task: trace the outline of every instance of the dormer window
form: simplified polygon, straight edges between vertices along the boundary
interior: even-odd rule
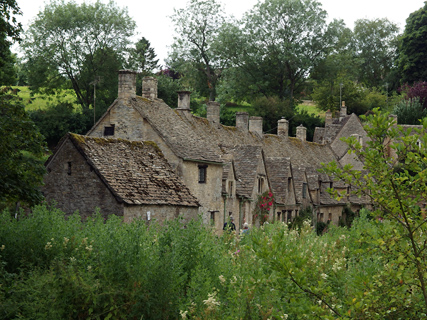
[[[105,126],[104,129],[104,136],[113,136],[114,134],[115,125],[113,124],[109,126]]]
[[[198,165],[199,173],[199,183],[206,183],[207,169],[207,165]]]
[[[258,193],[262,194],[261,193],[263,192],[264,186],[264,182],[263,178],[258,178]]]

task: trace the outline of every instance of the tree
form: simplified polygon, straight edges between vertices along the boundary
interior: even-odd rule
[[[325,56],[328,49],[332,46],[336,29],[336,23],[326,24],[326,12],[321,8],[321,4],[314,0],[267,0],[257,4],[244,18],[241,25],[229,25],[221,36],[225,55],[230,57],[234,68],[230,70],[233,74],[229,75],[237,84],[242,83],[239,87],[247,92],[268,97],[276,95],[282,100],[286,98],[292,100],[298,93],[300,86],[307,77],[312,68]]]
[[[23,45],[28,62],[29,76],[30,85],[34,88],[56,88],[60,85],[65,86],[69,84],[75,91],[78,102],[85,112],[93,102],[94,85],[99,85],[99,80],[104,81],[103,86],[107,91],[116,92],[116,83],[112,83],[112,87],[106,87],[106,80],[112,77],[116,79],[115,72],[122,66],[124,53],[129,43],[129,37],[133,34],[135,27],[135,22],[129,17],[127,9],[119,8],[112,2],[105,4],[99,1],[92,4],[70,2],[66,2],[62,1],[53,1],[40,12],[30,26]]]
[[[159,59],[156,59],[156,54],[149,41],[143,36],[137,43],[136,41],[135,47],[129,50],[129,55],[128,62],[126,68],[140,72],[142,76],[152,75],[153,71],[160,68],[159,61]]]
[[[191,0],[185,9],[175,9],[174,14],[171,18],[175,25],[175,30],[178,36],[175,36],[169,63],[173,67],[178,71],[190,78],[197,80],[189,83],[202,93],[206,93],[211,101],[214,101],[216,97],[216,88],[223,70],[227,64],[227,60],[223,58],[220,45],[218,39],[219,32],[226,21],[226,18],[220,4],[216,1],[196,0]]]
[[[0,95],[0,134],[2,138],[0,141],[0,205],[11,204],[18,202],[22,202],[29,205],[35,204],[41,201],[42,195],[39,186],[41,186],[45,170],[42,158],[47,151],[43,137],[26,113],[23,105],[15,92],[6,87],[1,90]]]
[[[425,40],[427,37],[427,3],[425,3],[423,7],[416,11],[410,14],[406,21],[406,24],[404,32],[400,39],[398,53],[398,57],[397,61],[399,68],[402,84],[407,82],[411,84],[416,81],[427,81],[427,50],[425,44]]]
[[[395,58],[397,47],[397,39],[398,29],[397,25],[385,19],[376,19],[372,20],[364,19],[360,19],[355,22],[354,33],[354,41],[356,48],[356,54],[359,59],[358,71],[358,80],[369,87],[378,87],[384,84],[386,78],[392,69]]]
[[[374,216],[389,220],[394,231],[379,234],[379,238],[375,240],[378,250],[387,254],[387,259],[383,262],[386,267],[382,275],[377,277],[376,282],[383,280],[391,281],[391,274],[399,286],[398,293],[408,297],[422,296],[421,301],[413,303],[415,307],[421,309],[423,314],[427,314],[427,277],[425,271],[427,267],[427,247],[425,236],[427,229],[425,209],[427,194],[427,119],[423,120],[422,126],[407,130],[398,126],[385,114],[376,109],[372,114],[365,118],[368,124],[364,126],[369,139],[365,148],[353,137],[346,139],[351,151],[356,154],[363,163],[364,171],[353,170],[351,164],[340,168],[335,161],[325,166],[324,172],[331,175],[336,179],[349,184],[354,195],[370,197],[375,209]],[[403,297],[397,301],[404,301],[407,297]],[[336,197],[342,196],[334,192]]]
[[[17,22],[15,15],[21,15],[22,13],[15,0],[2,0],[0,3],[0,85],[13,85],[16,80],[13,68],[15,61],[15,59],[10,50],[10,47],[13,41],[19,41],[22,28],[21,24]]]

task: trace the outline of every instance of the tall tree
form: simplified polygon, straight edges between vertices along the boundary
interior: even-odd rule
[[[12,85],[16,80],[15,74],[13,67],[15,59],[10,50],[10,47],[13,41],[19,41],[22,28],[21,24],[17,22],[16,15],[21,15],[22,13],[15,0],[2,0],[0,3],[0,85]]]
[[[10,88],[4,87],[0,93],[0,134],[2,138],[0,141],[0,205],[22,202],[29,205],[35,204],[41,201],[42,195],[39,187],[42,183],[43,177],[45,170],[42,157],[47,150],[41,134],[26,113],[23,105],[15,92],[11,92]]]
[[[354,40],[356,47],[356,54],[359,59],[358,73],[358,80],[362,82],[369,87],[378,87],[384,84],[385,79],[392,69],[395,58],[397,47],[398,26],[386,19],[376,19],[372,20],[364,19],[360,19],[355,22],[354,33]]]
[[[221,76],[222,70],[226,67],[227,61],[221,53],[221,48],[218,41],[218,36],[221,28],[227,20],[223,10],[218,2],[214,0],[209,1],[205,0],[190,0],[186,8],[175,10],[172,20],[175,24],[175,30],[177,35],[174,38],[169,64],[177,70],[185,75],[190,75],[198,78],[198,81],[192,84],[195,87],[201,84],[199,89],[204,93],[208,93],[210,101],[214,101],[216,97],[216,87]]]
[[[256,93],[266,96],[277,95],[281,100],[288,98],[292,100],[299,86],[308,75],[310,71],[324,56],[333,42],[336,23],[326,24],[327,13],[321,7],[320,2],[313,0],[266,0],[257,4],[244,18],[241,27],[228,28],[223,36],[223,43],[225,43],[225,54],[231,56],[235,70],[234,79],[246,82],[242,88],[246,87]]]
[[[418,10],[410,14],[407,20],[404,32],[401,38],[400,37],[398,63],[401,76],[401,83],[411,83],[418,81],[427,81],[427,50],[426,46],[427,32],[427,2],[425,2],[424,6]]]
[[[66,2],[62,0],[49,3],[37,16],[30,26],[25,38],[24,47],[28,63],[30,85],[36,88],[46,87],[54,88],[60,84],[70,83],[76,94],[78,102],[86,111],[93,102],[93,85],[99,85],[100,76],[106,81],[106,75],[113,76],[122,63],[124,54],[130,42],[129,37],[134,33],[135,23],[129,16],[126,8],[117,7],[115,3],[111,1],[106,4],[99,1],[90,4],[86,3],[78,4],[74,2]],[[121,63],[111,64],[112,59]],[[117,91],[112,87],[109,91]]]
[[[126,68],[139,71],[143,76],[152,75],[153,71],[160,68],[159,59],[156,59],[156,54],[153,47],[152,48],[150,42],[144,36],[139,41],[135,43],[135,47],[130,49],[129,50],[129,56]]]

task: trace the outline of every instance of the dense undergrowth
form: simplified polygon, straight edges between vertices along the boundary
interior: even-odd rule
[[[66,219],[63,213],[53,208],[39,206],[34,208],[33,213],[16,220],[7,211],[0,214],[0,319],[410,319],[424,318],[422,297],[413,272],[398,254],[407,244],[394,242],[399,226],[389,221],[370,220],[364,214],[355,221],[351,229],[330,226],[327,233],[319,237],[307,222],[294,231],[281,223],[268,224],[259,229],[253,228],[247,236],[228,235],[218,236],[199,220],[184,226],[180,220],[171,221],[163,226],[136,221],[126,225],[119,217],[112,217],[106,221],[99,214],[83,223],[77,214]]]

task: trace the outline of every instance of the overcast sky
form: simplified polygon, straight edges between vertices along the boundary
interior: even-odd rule
[[[174,28],[168,17],[173,14],[173,8],[184,8],[188,0],[121,0],[115,2],[120,6],[127,7],[129,14],[137,23],[137,30],[139,38],[143,36],[147,38],[150,42],[162,64],[168,53],[168,46],[172,43],[174,34]],[[328,12],[329,21],[335,18],[343,19],[348,27],[353,28],[354,20],[365,18],[371,19],[380,18],[388,18],[389,20],[398,24],[402,32],[405,25],[405,21],[410,14],[423,6],[425,0],[320,0],[324,9]],[[33,18],[44,8],[44,4],[51,1],[39,0],[16,0],[24,15],[18,18],[23,24],[25,29]],[[256,4],[258,0],[224,0],[226,14],[231,14],[239,18]],[[81,4],[82,0],[75,1]],[[108,0],[100,0],[103,2],[108,2]]]

